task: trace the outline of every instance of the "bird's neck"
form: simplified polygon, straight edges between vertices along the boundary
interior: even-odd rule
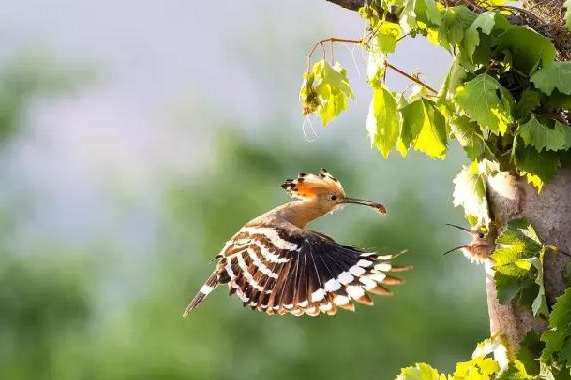
[[[331,207],[324,207],[321,203],[314,200],[301,200],[299,201],[293,201],[278,207],[275,211],[277,216],[284,219],[290,223],[301,229],[305,228],[308,223],[332,211]]]

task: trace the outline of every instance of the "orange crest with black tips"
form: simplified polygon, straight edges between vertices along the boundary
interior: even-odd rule
[[[290,196],[302,199],[311,198],[316,196],[321,193],[330,192],[340,193],[345,197],[345,192],[338,180],[325,169],[321,169],[318,175],[310,173],[299,173],[297,179],[288,179],[280,186],[287,191]]]

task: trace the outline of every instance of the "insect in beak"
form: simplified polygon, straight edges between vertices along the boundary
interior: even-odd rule
[[[378,212],[382,215],[386,215],[386,209],[384,205],[383,204],[371,201],[352,198],[345,198],[339,203],[347,203],[358,204],[366,206],[372,208]]]

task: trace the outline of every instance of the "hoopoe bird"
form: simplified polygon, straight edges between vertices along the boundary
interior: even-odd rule
[[[478,227],[476,227],[469,229],[453,224],[447,224],[447,225],[466,232],[470,235],[472,239],[470,243],[457,246],[443,253],[445,255],[460,249],[466,258],[467,258],[473,263],[481,264],[488,260],[490,256],[496,248],[495,239],[495,233],[489,231],[485,231]]]
[[[216,257],[216,268],[184,311],[184,316],[201,304],[207,295],[220,285],[228,284],[231,295],[235,294],[242,300],[244,305],[265,313],[282,315],[288,313],[298,316],[305,314],[315,316],[320,314],[335,315],[338,308],[354,310],[353,301],[369,305],[374,304],[367,293],[386,295],[393,294],[385,285],[401,284],[402,280],[388,273],[409,270],[409,266],[392,265],[390,261],[397,255],[380,255],[337,243],[330,236],[305,228],[309,222],[333,211],[346,204],[360,204],[374,209],[382,215],[386,214],[386,208],[380,203],[347,197],[339,181],[322,168],[319,174],[299,173],[297,180],[289,179],[280,186],[292,196],[299,199],[280,206],[250,221],[231,238]]]

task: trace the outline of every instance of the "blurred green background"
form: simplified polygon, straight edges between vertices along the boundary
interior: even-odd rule
[[[394,155],[387,160],[370,148],[363,124],[370,94],[361,75],[364,70],[361,52],[339,46],[335,56],[347,66],[357,97],[349,111],[325,130],[314,120],[305,126],[297,96],[308,47],[317,40],[334,35],[354,38],[362,32],[358,17],[323,1],[297,0],[282,4],[261,1],[202,4],[180,2],[79,2],[38,1],[6,3],[0,17],[0,140],[0,379],[393,379],[399,368],[423,360],[449,372],[456,361],[467,360],[476,343],[488,335],[483,267],[472,266],[460,255],[439,255],[468,237],[445,227],[444,223],[464,223],[460,210],[452,208],[452,179],[465,160],[455,146],[445,161],[434,161],[412,152],[405,160]],[[316,171],[323,166],[339,178],[350,195],[384,202],[389,212],[385,218],[357,206],[321,219],[311,227],[329,234],[341,242],[389,253],[409,249],[399,262],[414,265],[414,271],[404,274],[406,284],[395,289],[395,297],[375,299],[375,305],[328,317],[271,317],[242,308],[240,301],[220,288],[184,321],[181,316],[184,308],[211,271],[215,254],[245,221],[289,199],[278,184],[300,171]],[[426,80],[437,87],[445,72],[448,58],[423,41],[410,41],[406,53],[394,56],[392,62],[410,71],[421,70]],[[396,77],[387,78],[394,89],[405,90],[409,84]]]

